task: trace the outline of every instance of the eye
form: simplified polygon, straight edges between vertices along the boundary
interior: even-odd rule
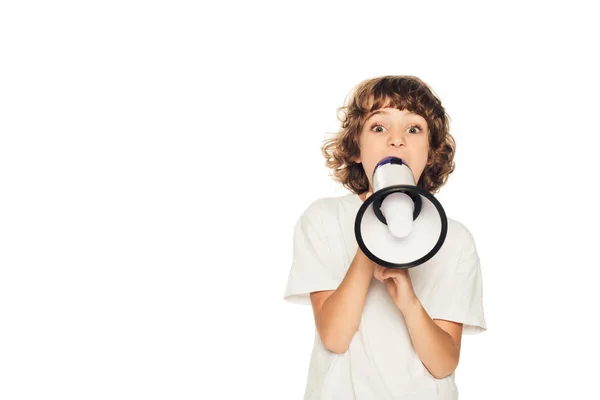
[[[422,128],[419,124],[415,124],[410,127],[409,126],[409,131],[414,128],[416,128],[420,131],[418,132],[410,132],[416,134],[420,132],[422,132],[423,129]]]
[[[373,125],[372,124],[371,130],[373,130],[373,129],[378,127],[385,128],[384,126],[378,123],[377,123]],[[378,133],[384,132],[382,131],[375,131]]]
[[[417,134],[423,131],[422,125],[418,124],[412,124],[408,129],[410,134]],[[376,123],[371,126],[371,130],[373,130],[376,128],[381,128],[385,129],[385,128],[381,123]],[[384,131],[380,130],[376,130],[375,132],[377,133],[381,133]],[[415,129],[418,129],[418,131],[411,131]]]

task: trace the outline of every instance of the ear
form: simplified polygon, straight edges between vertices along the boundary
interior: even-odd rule
[[[429,157],[428,158],[428,162],[427,160],[426,166],[430,166],[434,164],[435,158],[435,153],[430,153]]]

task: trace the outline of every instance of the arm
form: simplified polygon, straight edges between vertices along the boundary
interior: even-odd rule
[[[440,320],[436,319],[432,320],[420,302],[417,299],[414,303],[404,309],[403,313],[409,333],[415,349],[421,361],[428,370],[435,378],[440,379],[444,378],[452,374],[458,365],[460,352],[462,329],[462,324],[450,321]]]
[[[316,327],[322,342],[327,349],[336,353],[345,353],[359,325],[369,286],[373,276],[375,264],[358,248],[354,258],[343,280],[335,291],[323,291],[310,293]]]
[[[410,276],[407,269],[390,269],[375,265],[375,277],[386,284],[388,292],[403,315],[414,348],[422,363],[435,378],[440,379],[448,376],[456,369],[459,360],[462,331],[462,324],[450,321],[437,319],[433,320],[424,308],[415,293]]]

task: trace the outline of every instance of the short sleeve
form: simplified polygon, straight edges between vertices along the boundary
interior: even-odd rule
[[[458,264],[445,275],[436,287],[435,299],[431,303],[428,312],[432,319],[440,319],[463,323],[463,334],[477,334],[487,330],[483,304],[483,282],[480,264],[480,260],[474,240],[470,232],[467,231]]]
[[[315,291],[336,290],[340,283],[333,272],[331,252],[322,217],[323,209],[318,199],[308,207],[296,222],[293,233],[293,255],[286,289],[284,295],[284,299],[292,303],[310,305],[310,293]]]

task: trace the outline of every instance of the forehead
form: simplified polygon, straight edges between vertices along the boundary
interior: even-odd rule
[[[414,117],[423,121],[426,122],[425,118],[418,114],[405,109],[403,105],[394,100],[389,96],[384,95],[377,98],[377,104],[375,104],[376,99],[373,93],[370,93],[367,98],[366,105],[367,109],[371,109],[375,106],[379,107],[363,116],[365,121],[375,115],[410,117]]]
[[[378,109],[371,112],[366,115],[366,120],[377,115],[387,116],[391,117],[393,116],[408,117],[412,117],[420,119],[424,121],[426,120],[423,117],[411,111],[404,109],[405,110],[400,110],[396,108],[390,107],[385,107]]]

